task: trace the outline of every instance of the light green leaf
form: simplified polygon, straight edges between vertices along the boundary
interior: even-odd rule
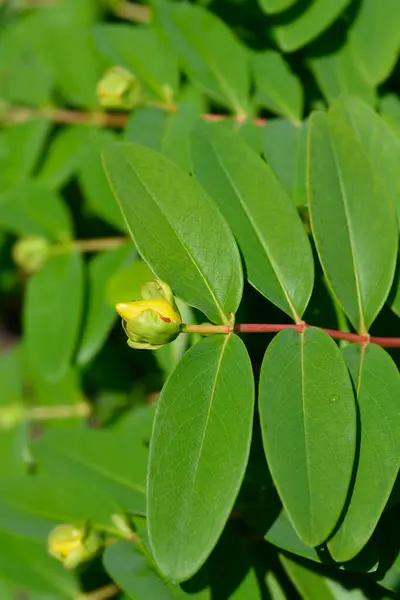
[[[351,52],[349,45],[345,43],[334,54],[328,54],[324,53],[309,59],[309,64],[320,89],[328,104],[329,103],[343,94],[350,94],[361,98],[370,105],[375,105],[377,97],[375,89],[370,85],[359,68]]]
[[[72,480],[81,485],[86,485],[91,489],[99,488],[103,493],[112,498],[114,502],[126,511],[138,514],[145,514],[145,485],[148,450],[140,438],[132,438],[129,431],[114,431],[66,430],[58,429],[49,432],[33,444],[32,451],[40,466],[50,473],[55,473],[59,476]]]
[[[84,326],[82,339],[77,356],[77,360],[78,364],[85,364],[93,358],[103,345],[116,319],[117,315],[113,307],[110,306],[107,300],[106,293],[107,287],[110,279],[131,253],[131,246],[127,244],[119,248],[101,253],[92,259],[89,264],[88,273],[89,296],[87,312]]]
[[[294,4],[297,0],[259,0],[259,3],[262,10],[268,14],[272,14],[281,12],[287,9]]]
[[[34,170],[39,158],[45,142],[50,126],[48,121],[36,119],[27,122],[7,126],[2,128],[0,132],[0,192],[8,190],[14,186],[27,180]]]
[[[301,334],[293,330],[286,330],[278,334],[270,344],[265,355],[260,376],[259,407],[265,453],[271,473],[284,507],[302,541],[311,547],[322,544],[333,530],[339,518],[347,496],[353,465],[356,440],[356,417],[355,404],[350,380],[344,361],[336,344],[327,334],[317,328],[308,328]]]
[[[356,389],[360,423],[360,445],[354,484],[344,519],[338,531],[328,544],[330,552],[336,561],[341,562],[351,559],[363,548],[373,533],[391,492],[399,469],[400,443],[398,433],[400,426],[400,412],[398,402],[400,395],[400,381],[397,367],[388,354],[382,348],[370,343],[365,349],[358,345],[351,345],[344,350],[344,355]]]
[[[204,563],[217,541],[232,508],[244,475],[250,448],[253,413],[253,401],[254,387],[251,366],[245,347],[237,336],[215,335],[204,339],[189,350],[163,388],[158,405],[151,444],[147,494],[148,500],[148,524],[150,541],[156,563],[163,575],[177,581],[188,579]]]
[[[154,0],[155,18],[157,24],[166,36],[177,53],[184,68],[191,79],[203,88],[205,92],[218,102],[229,107],[237,114],[246,115],[248,111],[248,100],[250,83],[248,57],[246,50],[225,23],[216,16],[200,6],[186,3],[178,4],[173,4],[160,0]]]
[[[197,108],[194,104],[188,103],[181,103],[173,113],[168,116],[161,146],[161,152],[168,158],[174,162],[185,171],[191,173],[190,146],[190,136],[193,126],[199,115]]]
[[[347,120],[361,144],[370,161],[370,165],[382,182],[390,196],[397,210],[399,222],[400,222],[400,179],[398,175],[398,167],[400,159],[400,140],[393,132],[387,123],[379,115],[360,99],[356,98],[342,98],[333,104],[331,110],[332,114],[338,114]]]
[[[308,190],[311,225],[319,256],[326,276],[341,305],[358,333],[367,331],[379,312],[388,294],[393,279],[397,253],[397,220],[394,206],[384,184],[375,174],[368,158],[350,127],[343,118],[333,114],[314,113],[309,120]]]
[[[284,119],[274,119],[269,121],[263,132],[263,153],[266,160],[280,182],[286,190],[296,206],[304,206],[307,202],[306,179],[306,155],[307,123],[303,122],[300,126],[296,126]]]
[[[134,144],[120,143],[108,147],[104,154],[105,167],[111,187],[119,203],[132,237],[140,253],[159,278],[170,284],[175,294],[189,304],[200,309],[213,321],[227,322],[229,313],[236,311],[242,295],[242,274],[239,253],[232,234],[212,201],[199,185],[178,167],[154,151]]]
[[[62,128],[52,140],[50,147],[43,164],[36,179],[50,189],[58,189],[67,183],[77,170],[81,160],[82,155],[82,151],[87,141],[90,131],[89,127],[78,125]]]
[[[97,49],[107,59],[111,65],[119,65],[131,71],[139,80],[143,84],[165,102],[171,102],[172,97],[178,91],[179,79],[178,66],[176,56],[169,45],[161,37],[157,31],[149,27],[135,27],[125,24],[107,24],[97,24],[94,28],[94,38]]]
[[[33,179],[15,187],[11,190],[0,195],[0,227],[5,230],[21,236],[26,235],[42,235],[54,241],[61,241],[72,234],[72,224],[69,212],[61,197],[56,192],[50,190]]]
[[[279,45],[283,51],[288,52],[294,51],[304,46],[317,37],[324,31],[338,18],[349,3],[350,0],[310,0],[300,14],[294,14],[292,19],[275,27],[275,34]]]
[[[109,143],[115,141],[116,136],[112,131],[104,129],[92,129],[81,156],[79,170],[77,174],[79,183],[90,211],[114,227],[119,230],[125,231],[125,225],[121,214],[109,187],[107,181],[101,161],[101,151],[104,146]]]
[[[248,279],[252,285],[271,301],[297,320],[302,316],[311,294],[313,283],[313,260],[310,246],[305,232],[293,203],[266,164],[240,137],[223,126],[216,127],[199,122],[192,137],[192,157],[195,175],[214,199],[231,227],[237,239],[245,261]]]
[[[26,349],[28,358],[34,370],[44,378],[53,381],[62,377],[70,364],[78,337],[83,298],[83,270],[82,257],[78,252],[71,252],[52,256],[42,269],[28,280],[24,309],[24,325]]]
[[[256,97],[260,104],[270,110],[296,123],[301,120],[303,112],[303,89],[300,81],[296,75],[292,72],[289,66],[280,53],[272,50],[252,54],[251,61],[255,79],[256,91]]]
[[[354,21],[350,29],[349,39],[351,50],[358,66],[365,78],[371,85],[375,86],[381,83],[389,76],[395,65],[400,48],[400,12],[397,0],[387,0],[381,3],[374,0],[364,0],[360,4]]]
[[[397,137],[400,137],[400,100],[396,94],[386,94],[381,98],[380,107],[381,116],[388,124]]]
[[[124,139],[130,142],[134,142],[160,152],[162,151],[162,147],[163,139],[169,117],[167,111],[156,107],[140,107],[132,113],[127,122],[124,132]]]
[[[108,281],[106,293],[109,306],[115,308],[116,303],[137,300],[141,299],[141,288],[143,284],[155,278],[146,263],[141,260],[134,260],[134,262],[120,267],[112,276]]]

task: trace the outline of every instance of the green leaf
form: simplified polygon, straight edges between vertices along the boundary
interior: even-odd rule
[[[327,334],[317,328],[307,328],[302,334],[290,329],[279,333],[270,344],[265,355],[260,376],[259,407],[265,453],[271,473],[284,507],[302,541],[310,546],[317,546],[325,541],[334,528],[339,518],[347,496],[353,466],[356,440],[356,411],[350,379],[344,361],[336,344]]]
[[[29,279],[25,298],[24,313],[25,340],[28,359],[36,372],[46,379],[54,381],[62,377],[70,364],[78,337],[83,298],[83,267],[81,254],[73,251],[52,256],[42,269]]]
[[[62,128],[52,140],[49,150],[46,156],[37,178],[40,182],[51,189],[59,189],[69,181],[77,170],[80,163],[83,149],[87,141],[90,130],[87,126],[77,125]]]
[[[169,579],[180,581],[189,578],[204,562],[216,543],[231,511],[244,475],[250,448],[253,413],[253,401],[254,387],[251,366],[245,347],[237,336],[214,335],[201,341],[188,351],[163,388],[158,405],[151,444],[148,483],[148,522],[150,542],[158,569]]]
[[[385,186],[397,210],[398,218],[400,223],[400,181],[398,175],[398,166],[400,159],[400,140],[393,132],[387,123],[379,115],[360,99],[356,98],[343,98],[332,105],[331,112],[340,115],[347,120],[361,144],[370,161],[370,165]]]
[[[101,253],[92,259],[89,264],[88,275],[89,294],[87,311],[81,344],[77,356],[77,360],[78,364],[85,364],[93,358],[105,342],[108,335],[117,317],[115,310],[109,305],[106,295],[107,286],[110,279],[120,266],[124,263],[131,252],[131,245],[125,245],[120,248]]]
[[[358,345],[351,345],[344,350],[344,355],[356,389],[360,424],[359,452],[354,484],[344,519],[338,531],[328,544],[330,552],[336,561],[341,562],[351,559],[363,548],[373,533],[391,492],[399,469],[400,444],[398,433],[400,426],[400,415],[398,404],[400,393],[400,382],[397,367],[388,354],[381,347],[369,343],[365,349]]]
[[[97,49],[107,59],[111,65],[119,65],[131,71],[139,80],[143,84],[163,101],[170,102],[173,96],[178,90],[179,80],[178,66],[176,56],[169,45],[161,37],[157,31],[147,27],[140,27],[123,24],[110,24],[99,24],[94,27],[94,38]]]
[[[122,216],[109,187],[107,181],[101,161],[101,151],[104,146],[109,143],[115,141],[116,136],[112,131],[103,129],[92,129],[89,137],[86,141],[85,147],[80,157],[80,163],[79,170],[77,174],[79,183],[90,211],[114,227],[119,230],[125,231],[125,226]]]
[[[123,541],[120,541],[106,549],[103,559],[105,568],[111,577],[128,596],[133,600],[168,600],[179,599],[189,597],[194,599],[205,600],[210,598],[210,593],[206,590],[195,593],[186,594],[180,586],[169,583],[163,580],[150,560],[146,558],[135,543]]]
[[[289,20],[286,17],[285,22],[273,28],[279,45],[283,51],[288,52],[294,51],[304,46],[317,37],[324,31],[338,18],[349,3],[349,0],[312,0],[306,4],[300,14],[298,9],[293,9],[293,18]]]
[[[360,4],[354,21],[351,27],[349,36],[350,46],[357,64],[367,81],[374,86],[382,83],[391,73],[397,60],[400,48],[400,12],[397,0],[387,0],[383,3],[375,0],[364,0]]]
[[[79,587],[74,574],[64,569],[62,565],[53,558],[49,556],[43,541],[32,540],[27,537],[13,535],[0,530],[0,579],[5,579],[15,584],[29,592],[39,591],[54,595],[58,598],[74,600],[79,594]]]
[[[291,553],[291,554],[317,562],[320,562],[317,550],[308,546],[301,540],[284,510],[283,510],[264,536],[267,541],[281,549]]]
[[[72,234],[72,224],[70,214],[62,199],[55,191],[51,191],[36,180],[31,180],[15,187],[11,190],[0,195],[0,228],[18,235],[42,235],[54,241],[63,240]]]
[[[400,137],[400,101],[396,94],[387,94],[382,97],[380,104],[380,112],[382,117],[396,135],[398,137]]]
[[[377,97],[375,89],[369,84],[360,70],[348,44],[343,44],[335,53],[331,54],[324,52],[309,59],[310,66],[319,87],[327,102],[329,103],[343,94],[350,94],[361,98],[370,105],[375,105]]]
[[[263,154],[268,164],[280,182],[286,190],[296,206],[304,206],[307,202],[306,179],[306,155],[307,123],[297,126],[284,119],[274,119],[269,121],[263,132]]]
[[[232,234],[212,201],[199,185],[178,167],[154,151],[134,144],[120,143],[108,147],[104,154],[105,165],[110,184],[122,210],[132,237],[140,253],[159,278],[169,283],[178,297],[201,310],[213,321],[227,322],[229,312],[235,313],[240,302],[242,291],[242,274],[239,253]]]
[[[296,0],[259,0],[259,3],[262,10],[268,14],[272,14],[281,12],[287,9],[294,4]]]
[[[110,278],[107,284],[107,288],[106,292],[108,304],[114,309],[117,303],[122,302],[137,300],[141,299],[141,288],[143,284],[155,278],[146,263],[141,260],[136,260],[130,264],[121,266]]]
[[[48,133],[50,126],[47,121],[37,119],[21,123],[7,126],[2,128],[0,132],[0,192],[8,190],[17,184],[24,182],[32,173],[37,163]]]
[[[309,152],[308,175],[309,204],[312,230],[323,269],[332,289],[356,330],[360,332],[366,332],[379,312],[387,296],[393,279],[397,253],[397,221],[394,206],[382,182],[373,171],[369,160],[350,127],[343,118],[333,114],[313,113],[309,123]]]
[[[248,57],[246,50],[223,21],[202,7],[188,4],[173,4],[159,0],[153,0],[156,23],[166,36],[177,53],[184,68],[191,79],[216,101],[230,108],[237,114],[246,115],[248,111],[248,100],[250,83]]]
[[[129,431],[114,431],[66,430],[58,429],[49,432],[33,444],[32,451],[40,466],[50,473],[54,473],[94,489],[98,488],[103,493],[112,498],[116,505],[129,512],[143,515],[145,511],[145,485],[148,451],[140,438],[132,438]]]
[[[198,109],[194,104],[188,103],[181,103],[173,113],[168,116],[161,146],[161,152],[168,158],[179,166],[185,171],[191,173],[190,146],[190,136],[193,126],[199,115]]]
[[[245,261],[248,279],[253,286],[280,308],[297,320],[301,317],[309,301],[313,284],[313,260],[309,242],[294,205],[267,165],[240,137],[223,126],[216,127],[199,122],[195,129],[192,141],[192,153],[195,175],[214,199],[231,227],[237,239]]]
[[[296,123],[301,120],[303,111],[303,89],[300,81],[296,75],[292,72],[289,66],[280,53],[272,50],[268,50],[261,53],[253,53],[251,58],[256,87],[256,97],[260,104],[270,110]]]
[[[132,113],[127,122],[124,132],[124,139],[130,142],[134,142],[160,152],[162,151],[163,140],[169,116],[166,110],[155,107],[140,107]]]

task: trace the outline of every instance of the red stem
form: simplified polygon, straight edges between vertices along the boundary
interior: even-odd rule
[[[366,344],[370,342],[383,347],[400,347],[400,338],[370,336],[366,334],[363,335],[325,328],[319,328],[335,339],[342,340],[360,344]],[[270,333],[277,332],[288,329],[293,329],[300,332],[311,325],[303,323],[298,324],[234,324],[233,331],[239,333]],[[232,331],[231,325],[213,325],[186,325],[183,331],[203,334],[222,333],[228,333]]]

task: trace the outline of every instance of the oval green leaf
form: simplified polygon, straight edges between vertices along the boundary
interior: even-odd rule
[[[268,14],[272,14],[281,12],[287,9],[294,4],[296,0],[259,0],[259,4],[262,10]]]
[[[52,256],[42,269],[28,280],[24,309],[24,324],[26,348],[28,359],[34,371],[43,378],[49,380],[59,380],[67,370],[72,358],[79,333],[80,321],[83,299],[83,261],[80,253],[74,251]]]
[[[354,485],[344,519],[338,531],[328,544],[331,555],[338,562],[350,560],[363,548],[373,533],[391,492],[399,469],[400,441],[398,433],[400,429],[400,412],[399,408],[400,388],[400,380],[397,368],[390,356],[382,348],[370,343],[366,348],[356,345],[346,347],[343,352],[356,389],[360,424],[359,453]]]
[[[192,136],[192,156],[195,175],[217,203],[235,235],[243,255],[250,283],[266,297],[296,320],[300,319],[308,303],[312,290],[314,274],[312,253],[305,231],[293,203],[268,166],[248,145],[241,137],[223,126],[212,126],[199,121]]]
[[[324,332],[316,328],[308,328],[301,334],[293,330],[286,330],[277,335],[269,346],[265,355],[260,376],[259,408],[265,453],[272,476],[285,509],[302,541],[310,546],[317,546],[324,542],[335,527],[343,508],[348,491],[354,459],[356,436],[356,410],[350,378],[343,358],[335,342]]]
[[[161,572],[169,579],[180,581],[187,579],[199,569],[214,547],[228,518],[241,485],[249,455],[253,417],[254,387],[251,365],[244,344],[237,336],[214,335],[201,341],[187,352],[163,389],[158,405],[151,444],[147,492],[147,505],[149,537],[155,560]]]
[[[327,278],[342,307],[358,332],[366,332],[379,312],[388,294],[393,279],[397,254],[398,235],[395,208],[383,182],[375,175],[368,158],[349,125],[338,115],[314,113],[309,122],[308,187],[311,226],[321,263]]]
[[[174,164],[160,154],[142,146],[128,143],[116,143],[105,149],[104,161],[111,187],[119,203],[132,237],[141,255],[158,277],[171,285],[175,294],[191,305],[201,310],[214,322],[227,322],[229,312],[235,313],[241,300],[243,280],[239,253],[233,235],[213,202],[198,183]]]

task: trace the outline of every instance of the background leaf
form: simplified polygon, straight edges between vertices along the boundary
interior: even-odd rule
[[[336,525],[346,500],[353,466],[356,438],[356,412],[351,384],[345,364],[335,343],[328,335],[316,328],[308,328],[301,334],[293,330],[287,330],[278,334],[270,344],[265,355],[260,377],[259,407],[265,453],[272,476],[286,511],[301,539],[309,546],[317,546],[325,541]]]
[[[235,501],[244,474],[250,446],[254,388],[250,362],[243,344],[237,336],[214,335],[199,342],[186,354],[164,387],[158,405],[151,444],[148,483],[148,524],[150,541],[156,563],[165,576],[179,581],[189,578],[204,562],[216,543]]]
[[[189,304],[200,309],[213,321],[226,321],[229,312],[235,312],[241,299],[242,285],[242,275],[239,255],[233,236],[209,197],[196,182],[164,157],[144,147],[127,143],[110,146],[104,154],[105,165],[111,187],[117,198],[133,239],[140,253],[159,278],[169,283],[176,294]],[[165,253],[166,246],[170,250]]]

